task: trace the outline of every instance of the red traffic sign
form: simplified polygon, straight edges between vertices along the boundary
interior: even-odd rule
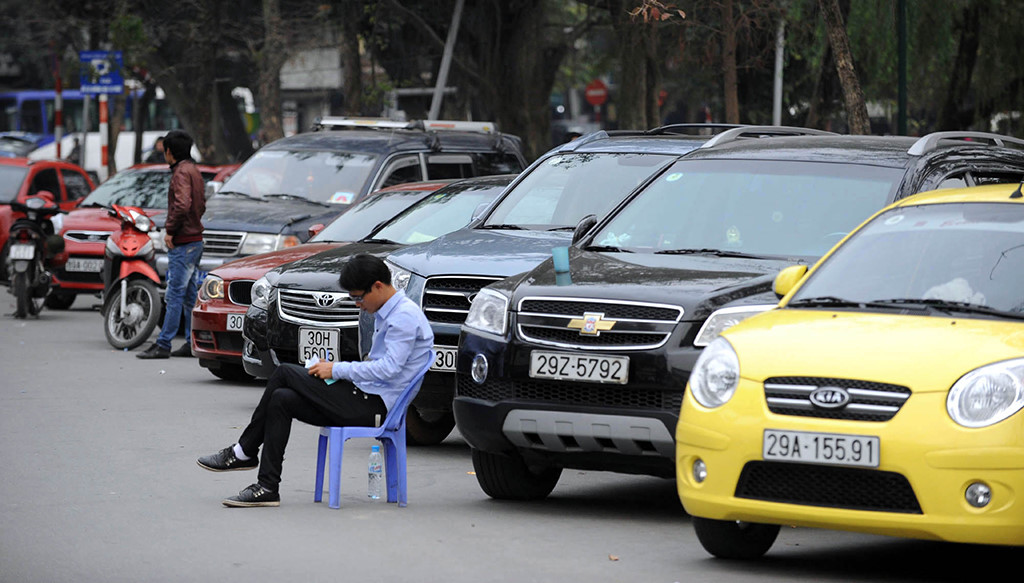
[[[599,106],[605,103],[608,98],[608,93],[607,86],[599,79],[595,79],[586,85],[585,90],[585,98],[590,105]]]

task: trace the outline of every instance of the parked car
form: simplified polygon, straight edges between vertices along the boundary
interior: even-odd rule
[[[787,134],[787,128],[749,127],[725,131],[660,171],[644,188],[634,193],[568,251],[568,270],[559,275],[551,257],[529,272],[485,288],[475,298],[460,336],[454,413],[461,434],[471,446],[476,477],[483,491],[494,498],[543,498],[553,489],[563,468],[595,469],[673,477],[675,470],[675,429],[686,383],[701,351],[727,327],[777,304],[770,287],[774,274],[788,265],[812,263],[868,216],[890,203],[922,190],[1024,178],[1024,151],[1006,146],[1024,141],[981,133],[933,134],[922,138]]]
[[[373,191],[391,185],[428,180],[449,179],[518,172],[525,167],[519,138],[498,132],[490,122],[400,121],[327,117],[320,121],[315,131],[284,138],[263,147],[241,166],[208,204],[204,218],[204,253],[200,268],[207,272],[226,262],[240,257],[292,247],[309,239],[309,227],[328,222]]]
[[[142,208],[158,225],[162,225],[167,208],[167,197],[172,173],[166,164],[139,164],[116,173],[87,196],[76,209],[64,218],[62,232],[68,257],[65,266],[55,273],[56,290],[50,295],[69,306],[77,294],[86,293],[92,294],[101,293],[104,287],[102,273],[105,244],[111,233],[119,228],[120,221],[108,215],[108,209],[114,204]],[[216,180],[235,169],[238,165],[220,166],[197,165],[204,181]],[[153,231],[150,236],[163,249],[163,231]],[[157,271],[163,279],[166,273],[166,259]]]
[[[46,136],[42,134],[18,131],[8,131],[6,132],[0,132],[0,157],[17,158],[23,158],[40,146],[42,142],[46,140]]]
[[[677,487],[701,543],[713,556],[754,559],[769,550],[782,524],[968,543],[1024,546],[1024,520],[1019,493],[1024,490],[1024,299],[1024,203],[1019,183],[942,191],[915,196],[891,206],[860,227],[807,273],[807,266],[790,267],[775,278],[775,292],[785,295],[778,308],[727,330],[704,350],[693,369],[676,433]]]
[[[226,263],[207,274],[199,292],[197,302],[191,313],[192,351],[201,366],[208,369],[217,377],[228,380],[245,380],[254,378],[243,370],[242,357],[243,346],[242,327],[244,317],[251,300],[251,290],[254,283],[275,267],[362,239],[380,225],[450,182],[442,180],[401,184],[376,191],[339,216],[305,244],[276,251],[249,256]]]
[[[272,270],[253,285],[252,300],[244,322],[245,348],[243,358],[245,370],[254,376],[266,377],[282,362],[301,363],[313,355],[325,361],[358,360],[369,352],[372,340],[373,316],[363,312],[339,285],[338,276],[341,264],[357,253],[369,253],[383,257],[400,249],[419,246],[464,226],[491,204],[513,179],[515,175],[502,175],[457,181],[435,192],[386,223],[377,227],[362,241],[318,254]],[[417,444],[435,443],[443,439],[454,425],[449,406],[436,414],[431,395],[420,392],[407,414],[407,432],[410,440]],[[402,281],[392,281],[400,288]]]
[[[25,158],[10,158],[0,157],[0,283],[8,285],[7,261],[8,251],[7,239],[9,231],[15,219],[24,215],[12,211],[9,203],[13,201],[24,203],[28,197],[42,191],[49,191],[63,210],[69,211],[75,208],[79,203],[95,187],[92,180],[79,166],[61,161],[47,160],[32,161]],[[60,307],[53,305],[54,299],[48,299],[47,303],[48,307]],[[57,218],[54,229],[59,230],[61,220]]]

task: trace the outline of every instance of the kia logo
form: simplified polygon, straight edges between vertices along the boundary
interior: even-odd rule
[[[850,395],[846,389],[839,387],[820,387],[812,392],[809,397],[811,403],[818,407],[829,409],[837,409],[846,406],[850,401]]]
[[[471,303],[474,301],[478,294],[479,293],[472,293],[467,296],[468,301]]]

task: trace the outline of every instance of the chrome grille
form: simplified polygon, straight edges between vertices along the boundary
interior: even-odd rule
[[[64,238],[71,240],[82,242],[105,242],[112,233],[109,231],[86,231],[68,231],[63,234]]]
[[[253,280],[237,280],[229,283],[228,288],[228,299],[233,303],[237,305],[247,306],[251,304],[251,290],[254,284]]]
[[[460,324],[464,322],[467,316],[471,302],[470,298],[476,294],[484,287],[501,279],[497,277],[478,276],[445,276],[431,278],[426,281],[423,295],[422,308],[429,321],[437,323],[449,323]]]
[[[279,314],[283,320],[301,324],[309,324],[321,326],[358,327],[359,309],[346,292],[331,292],[277,289]]]
[[[910,389],[902,386],[878,382],[832,378],[810,377],[775,377],[764,380],[765,397],[770,411],[778,414],[798,416],[865,421],[885,421],[891,419],[911,395]],[[845,389],[850,395],[850,402],[841,408],[828,409],[815,406],[810,400],[810,393],[821,387],[837,387]]]
[[[683,315],[683,308],[671,305],[615,300],[603,300],[576,298],[559,298],[527,297],[519,301],[516,329],[519,339],[539,344],[568,348],[591,350],[653,349],[665,344]],[[597,314],[600,322],[612,327],[584,335],[581,323],[588,314]]]
[[[211,231],[207,230],[203,232],[204,250],[204,255],[213,256],[230,256],[238,254],[241,245],[245,235],[243,232]]]

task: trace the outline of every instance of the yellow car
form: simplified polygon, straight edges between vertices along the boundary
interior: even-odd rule
[[[1018,185],[995,185],[920,194],[884,209],[836,245],[809,273],[805,266],[790,267],[775,278],[775,292],[783,298],[778,307],[730,328],[703,351],[690,378],[676,433],[676,467],[679,495],[705,550],[722,558],[757,558],[769,550],[782,525],[828,528],[923,539],[1005,545],[1024,545],[1024,316],[1024,198]]]

